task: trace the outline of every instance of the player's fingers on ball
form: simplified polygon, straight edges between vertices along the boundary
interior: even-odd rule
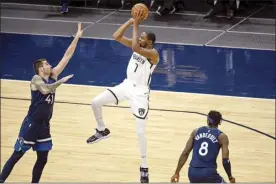
[[[135,14],[135,18],[138,18],[139,16],[139,11],[136,11]]]
[[[138,12],[138,17],[136,18],[139,18],[140,20],[140,18],[143,14],[143,10],[141,9],[139,9]]]

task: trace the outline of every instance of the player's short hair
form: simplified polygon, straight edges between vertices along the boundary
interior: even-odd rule
[[[220,112],[213,110],[211,110],[208,114],[209,125],[212,125],[217,126],[221,124],[222,116]]]
[[[43,63],[43,61],[47,60],[44,58],[40,58],[42,59],[39,59],[35,61],[34,60],[33,67],[33,68],[36,74],[39,74],[39,68],[42,67]]]
[[[152,41],[152,44],[154,44],[156,40],[156,37],[154,33],[152,32],[146,32],[147,36],[147,39]]]

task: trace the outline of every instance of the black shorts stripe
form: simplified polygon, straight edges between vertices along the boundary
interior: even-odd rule
[[[151,81],[151,76],[152,74],[150,72],[148,79],[147,85],[149,85],[150,79]],[[153,64],[151,64],[150,69],[150,71],[153,66]]]
[[[118,99],[114,92],[109,89],[106,89],[112,93],[116,100],[116,104],[118,105]]]

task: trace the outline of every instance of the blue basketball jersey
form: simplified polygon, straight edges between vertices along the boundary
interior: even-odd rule
[[[199,128],[194,138],[193,147],[193,152],[192,159],[190,165],[191,167],[212,168],[217,168],[217,163],[216,161],[221,147],[218,140],[219,135],[222,133],[219,129],[215,128],[211,128],[206,126]]]
[[[55,93],[50,93],[45,95],[38,90],[35,91],[31,90],[31,103],[27,116],[32,121],[40,123],[41,122],[49,122],[52,117],[53,112],[53,108],[55,97]],[[57,81],[50,77],[48,81],[47,82],[44,78],[43,80],[46,84],[50,84],[55,82]]]

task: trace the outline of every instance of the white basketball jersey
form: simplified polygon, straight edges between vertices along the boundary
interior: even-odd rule
[[[149,86],[151,81],[151,76],[156,66],[156,65],[151,64],[147,58],[135,52],[134,52],[131,57],[127,68],[127,79],[132,81],[138,85],[140,85]]]

